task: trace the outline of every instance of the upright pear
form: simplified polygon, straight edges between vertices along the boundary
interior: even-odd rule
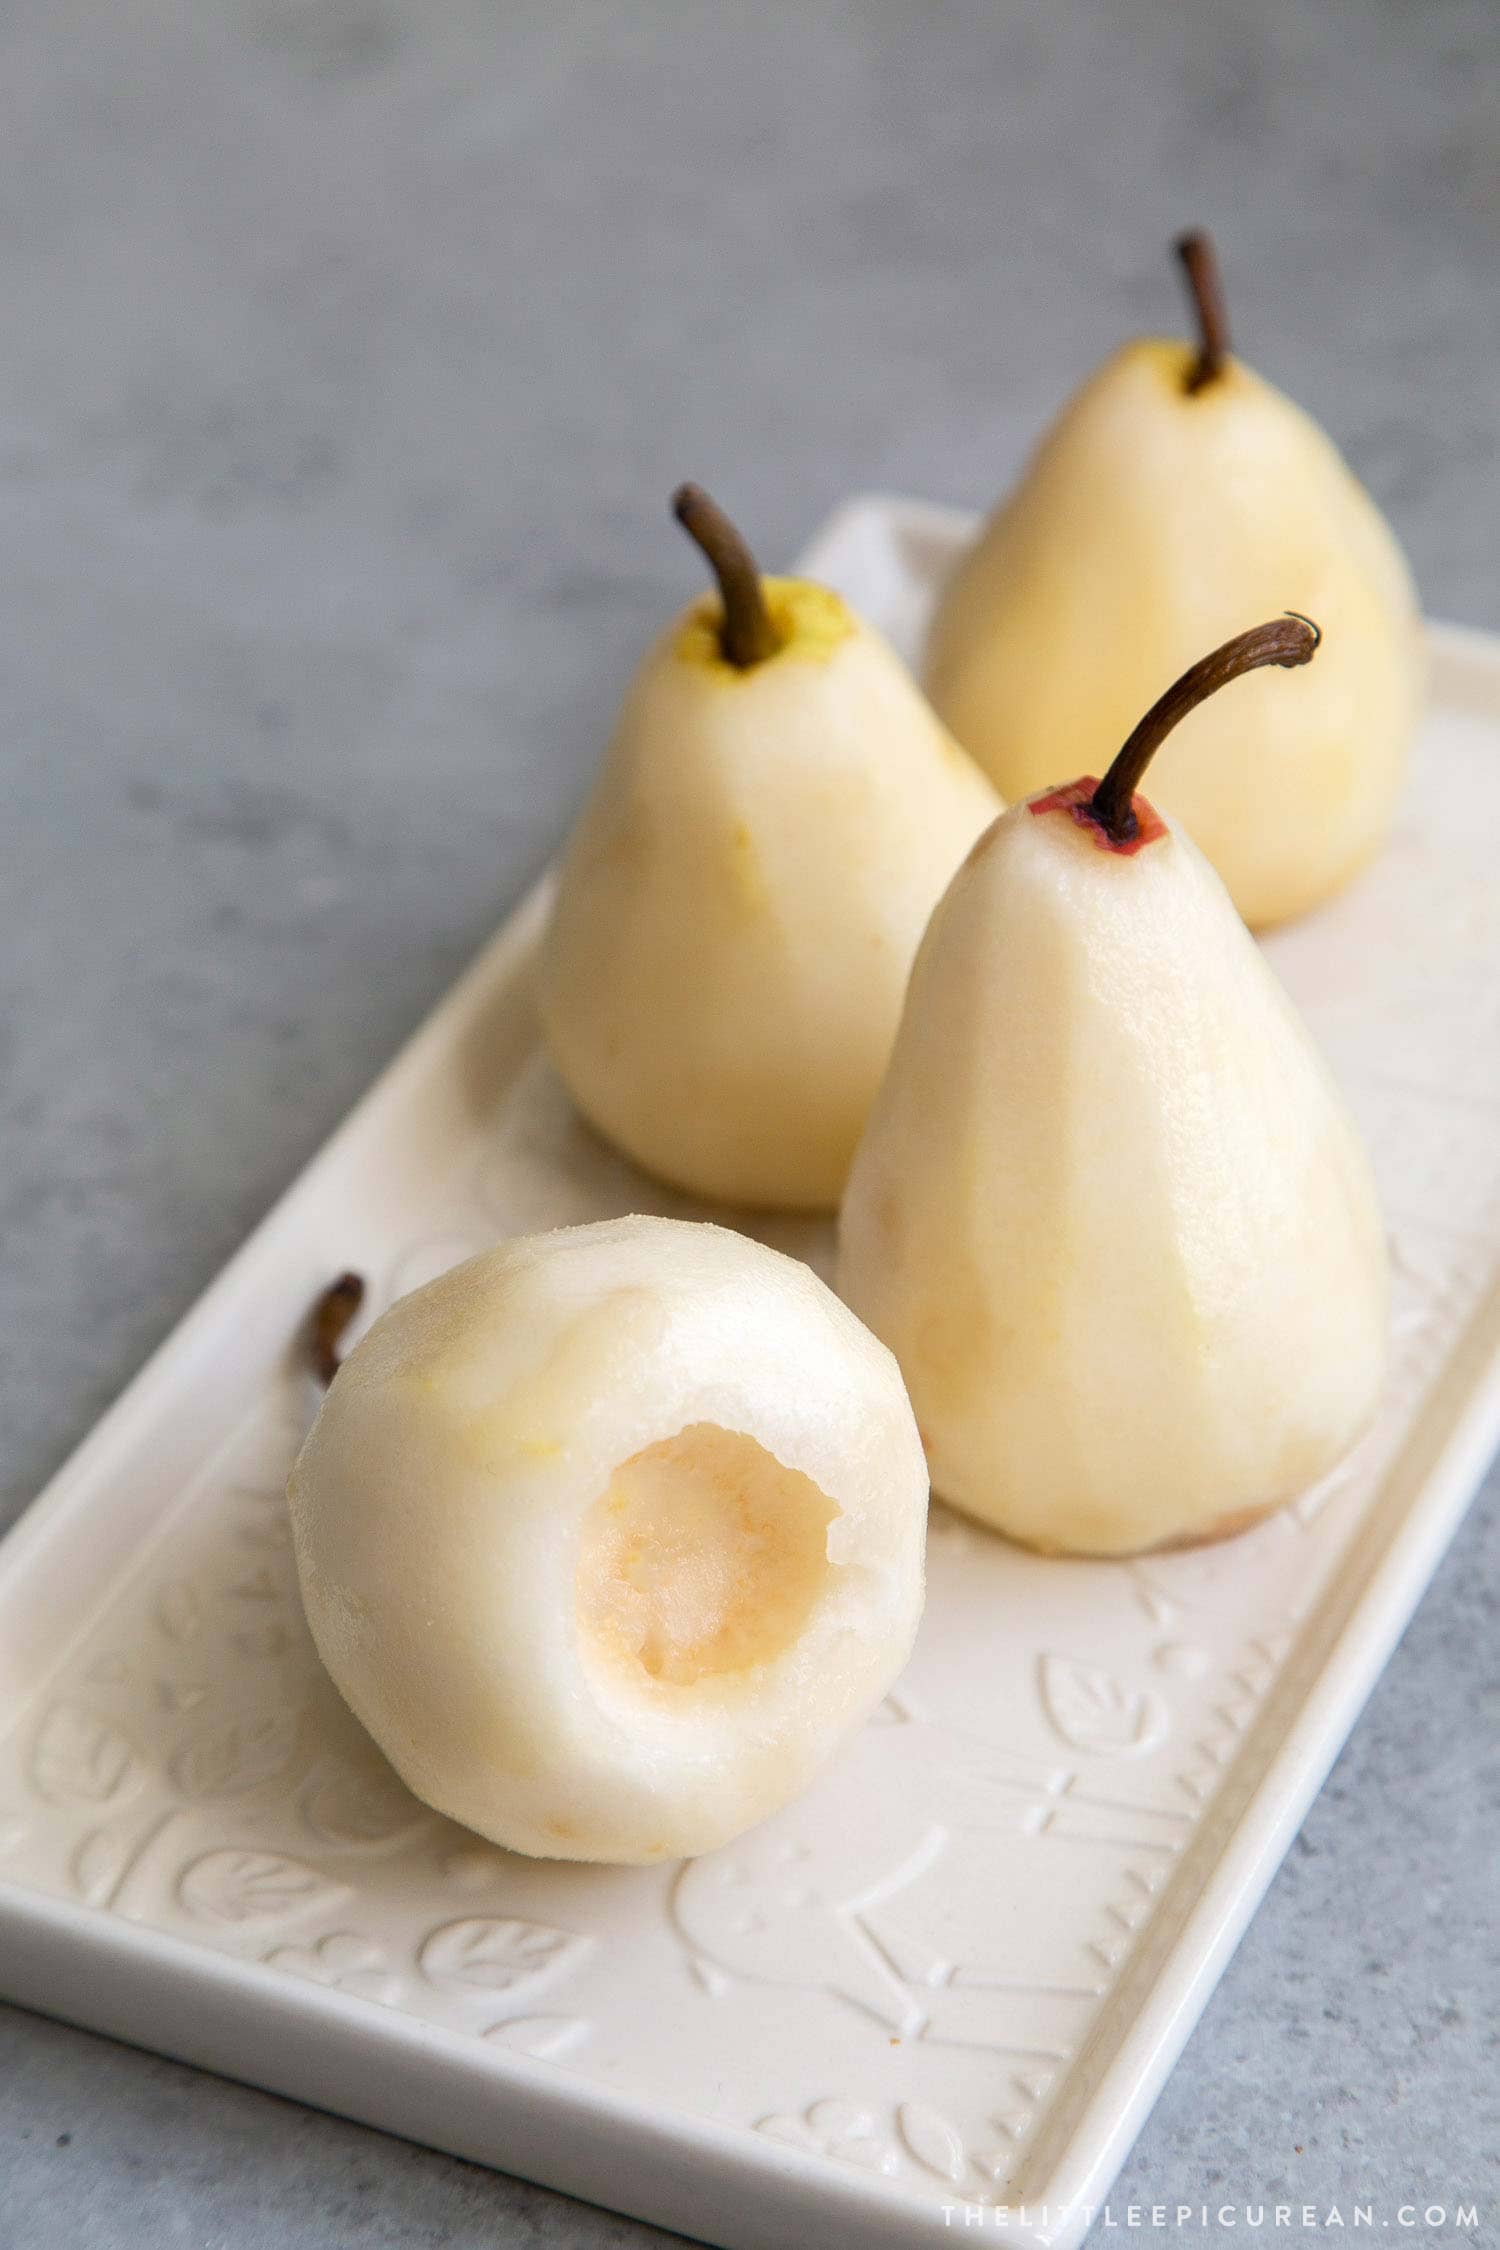
[[[631,687],[603,768],[565,854],[542,964],[540,1008],[550,1052],[581,1111],[644,1168],[692,1194],[747,1206],[835,1208],[859,1134],[890,1055],[908,975],[927,917],[967,849],[1000,808],[992,787],[941,727],[895,654],[835,593],[805,580],[762,579],[736,530],[696,486],[677,494],[675,512],[711,562],[720,590],[695,602],[646,656]]]
[[[1260,667],[1305,664],[1318,644],[1315,627],[1290,615],[1231,641],[1189,671],[1135,729],[1101,784],[1091,776],[1032,797],[1000,818],[974,848],[933,916],[917,962],[889,1074],[856,1157],[842,1211],[839,1283],[847,1302],[897,1356],[915,1408],[937,1493],[971,1515],[1038,1550],[1114,1556],[1228,1534],[1287,1501],[1334,1466],[1370,1419],[1382,1378],[1387,1330],[1387,1250],[1373,1180],[1353,1124],[1309,1035],[1202,853],[1135,790],[1153,750],[1216,689]],[[1295,801],[1278,814],[1291,827],[1307,816]]]
[[[1193,834],[1253,927],[1303,912],[1336,891],[1373,855],[1388,832],[1421,697],[1423,667],[1416,595],[1393,533],[1323,431],[1299,408],[1233,357],[1209,238],[1195,233],[1179,243],[1197,307],[1200,344],[1141,339],[1125,345],[1085,384],[1046,435],[1013,495],[995,511],[942,594],[930,630],[924,679],[939,714],[1010,799],[1039,788],[1054,773],[1060,745],[1121,740],[1134,718],[1201,650],[1221,640],[1241,620],[1290,602],[1325,626],[1327,648],[1294,711],[1282,709],[1269,682],[1254,681],[1231,708],[1211,705],[1190,716],[1161,753],[1152,795]]]

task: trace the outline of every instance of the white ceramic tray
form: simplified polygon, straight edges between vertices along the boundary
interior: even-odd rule
[[[533,894],[0,1550],[0,1991],[21,2001],[740,2250],[930,2244],[946,2204],[1027,2204],[1009,2239],[1066,2246],[1080,2237],[1452,1531],[1500,1433],[1500,888],[1497,884],[1500,642],[1436,629],[1432,705],[1395,844],[1350,896],[1273,941],[1272,954],[1330,1053],[1374,1147],[1395,1240],[1399,1285],[1393,1372],[1380,1426],[1341,1474],[1238,1543],[1128,1566],[1040,1562],[935,1509],[927,1622],[899,1690],[813,1793],[738,1845],[685,1867],[609,1872],[512,1859],[423,1810],[397,1783],[320,1674],[301,1620],[287,1547],[282,1482],[314,1404],[288,1343],[314,1290],[349,1263],[373,1276],[372,1310],[497,1235],[636,1209],[683,1210],[580,1128],[536,1047],[528,990],[545,893]],[[963,523],[925,508],[872,500],[843,512],[808,558],[909,648]],[[826,1230],[786,1220],[766,1237],[825,1265]]]

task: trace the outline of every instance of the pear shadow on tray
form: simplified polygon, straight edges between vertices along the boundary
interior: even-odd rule
[[[543,873],[522,898],[471,972],[485,975],[488,989],[451,1041],[451,1055],[446,1067],[468,1119],[483,1129],[504,1108],[517,1075],[540,1042],[536,992],[538,960],[554,887],[550,871]]]

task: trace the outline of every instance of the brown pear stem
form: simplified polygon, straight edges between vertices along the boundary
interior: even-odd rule
[[[724,608],[719,644],[726,661],[740,669],[749,669],[775,654],[781,644],[766,608],[760,574],[750,550],[736,526],[701,487],[691,482],[683,484],[673,496],[673,514],[704,554],[716,576]]]
[[[341,1365],[340,1345],[345,1334],[358,1312],[365,1293],[365,1281],[355,1272],[346,1272],[321,1293],[315,1302],[308,1321],[307,1344],[310,1366],[317,1380],[326,1388],[332,1383]]]
[[[1211,237],[1205,230],[1193,230],[1181,236],[1174,247],[1184,267],[1194,305],[1200,333],[1199,357],[1185,379],[1186,392],[1194,394],[1218,378],[1230,353],[1230,332],[1217,257]]]
[[[1228,684],[1254,670],[1268,666],[1295,668],[1309,662],[1322,641],[1321,628],[1298,613],[1289,612],[1230,640],[1192,666],[1154,704],[1128,737],[1089,802],[1089,813],[1115,844],[1127,842],[1139,831],[1132,800],[1153,755],[1176,726],[1195,708]]]

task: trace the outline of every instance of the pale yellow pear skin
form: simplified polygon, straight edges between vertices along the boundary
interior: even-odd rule
[[[838,1281],[846,1302],[895,1353],[912,1398],[937,1494],[975,1518],[1036,1549],[1108,1557],[1216,1535],[1292,1498],[1337,1464],[1372,1416],[1385,1366],[1388,1280],[1385,1236],[1370,1170],[1352,1121],[1307,1031],[1201,853],[1174,825],[1131,857],[1105,849],[1064,811],[1035,816],[1025,804],[1006,814],[976,847],[933,916],[916,965],[892,1065],[856,1158],[843,1207]]]
[[[721,655],[717,596],[697,601],[646,657],[632,685],[604,765],[565,854],[541,967],[540,1007],[550,1054],[584,1116],[649,1172],[694,1195],[748,1206],[834,1209],[894,1040],[908,973],[928,915],[966,851],[1000,808],[994,789],[940,726],[895,652],[834,593],[805,581],[768,579],[765,601],[783,644],[768,660],[740,671]]]
[[[993,515],[941,594],[926,648],[925,683],[938,714],[1011,800],[1066,777],[1066,760],[1081,756],[1099,771],[1138,715],[1193,659],[1251,618],[1290,608],[1317,618],[1325,637],[1318,664],[1289,712],[1269,677],[1247,680],[1229,708],[1207,703],[1182,724],[1152,765],[1151,799],[1185,826],[1223,878],[1240,914],[1263,927],[1308,910],[1343,886],[1378,850],[1390,826],[1422,697],[1424,666],[1416,593],[1395,536],[1320,427],[1291,401],[1233,358],[1195,394],[1184,390],[1196,354],[1185,344],[1145,339],[1125,346],[1078,393],[1044,439],[1015,492]]]

